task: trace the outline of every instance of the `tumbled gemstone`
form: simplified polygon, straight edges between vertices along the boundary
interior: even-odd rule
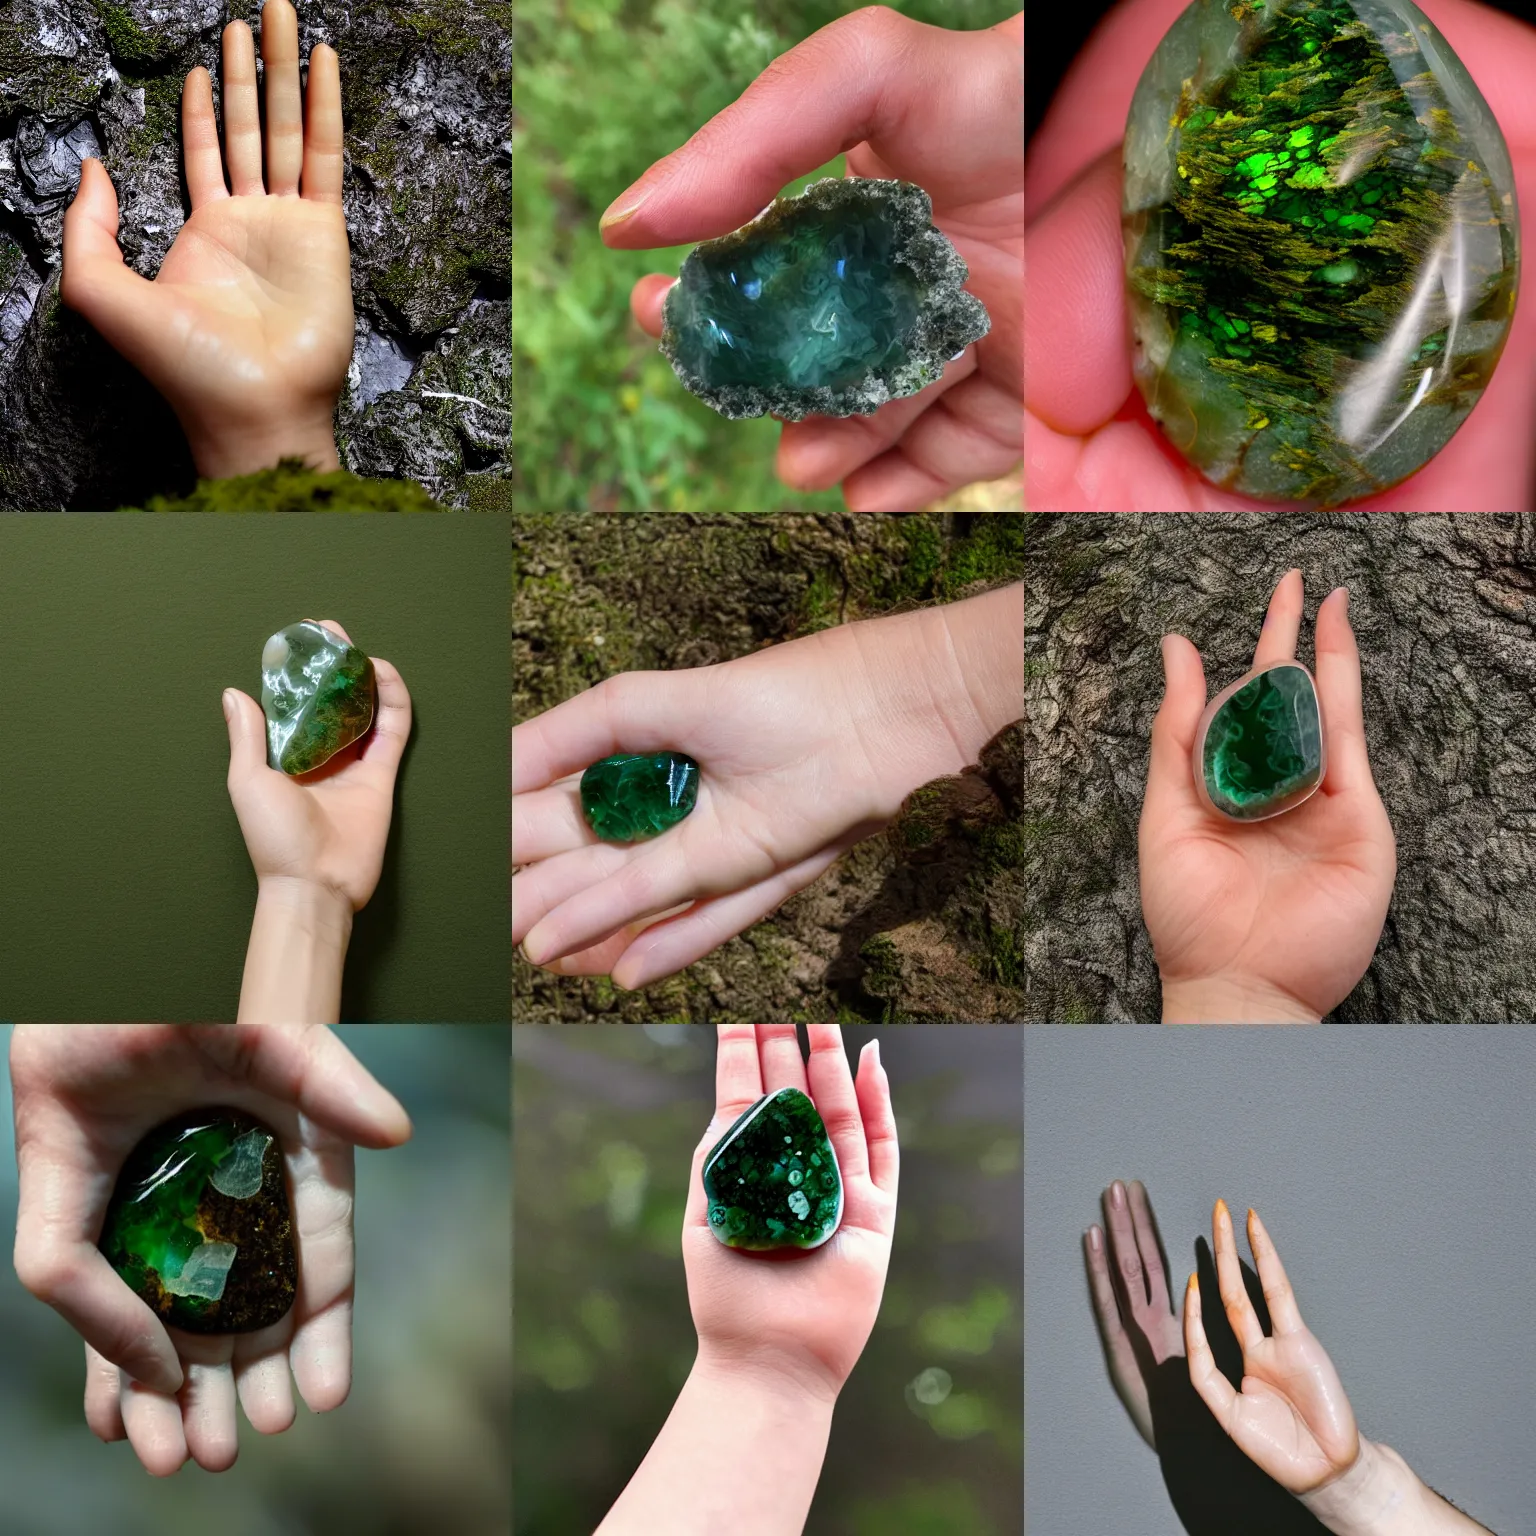
[[[267,723],[269,765],[293,776],[310,772],[365,734],[372,724],[375,704],[375,676],[371,658],[321,625],[307,621],[286,627],[269,638],[262,653],[262,704]]]
[[[915,393],[939,377],[946,362],[989,331],[990,322],[982,302],[961,290],[969,271],[956,249],[931,223],[931,200],[913,183],[865,178],[828,178],[812,183],[797,197],[778,199],[751,223],[691,251],[665,301],[661,347],[686,387],[727,418],[774,414],[794,421],[812,413],[836,417],[871,412],[887,401]]]
[[[1209,704],[1197,744],[1199,772],[1206,798],[1215,810],[1236,820],[1255,821],[1292,808],[1310,796],[1320,784],[1325,767],[1319,707],[1314,682],[1305,667],[1290,661],[1270,667],[1231,686]]]
[[[693,810],[697,797],[699,770],[695,760],[674,751],[645,754],[616,754],[592,764],[584,771],[580,784],[581,803],[587,822],[601,839],[619,842],[633,842],[652,837],[681,821]]]
[[[240,1110],[221,1107],[184,1113],[151,1130],[130,1153],[118,1175],[98,1246],[116,1272],[169,1326],[203,1334],[249,1332],[279,1321],[291,1308],[296,1290],[296,1266],[289,1201],[277,1135],[262,1122]]]
[[[1492,113],[1449,43],[1409,0],[1193,0],[1158,46],[1135,91],[1125,138],[1124,224],[1136,378],[1151,415],[1189,461],[1214,483],[1248,496],[1325,507],[1373,494],[1419,470],[1451,438],[1484,390],[1508,335],[1517,287],[1518,223],[1510,156]]]
[[[808,1096],[796,1088],[785,1088],[759,1099],[735,1121],[705,1159],[702,1175],[710,1228],[721,1242],[732,1248],[761,1251],[783,1248],[815,1249],[834,1234],[842,1216],[843,1192],[838,1163],[821,1118]]]

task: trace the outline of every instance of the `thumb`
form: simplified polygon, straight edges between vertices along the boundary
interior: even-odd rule
[[[101,161],[90,157],[82,162],[80,185],[64,219],[61,298],[66,305],[84,316],[116,350],[133,361],[161,328],[161,296],[154,285],[126,265],[117,242],[119,219],[118,198],[112,181]]]
[[[228,784],[232,792],[239,783],[247,782],[266,766],[265,720],[259,705],[245,693],[231,688],[223,692],[223,707],[228,729],[230,752]]]

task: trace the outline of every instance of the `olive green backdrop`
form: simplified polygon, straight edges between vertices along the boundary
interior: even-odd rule
[[[0,518],[0,1019],[182,1022],[233,1019],[256,885],[225,787],[227,736],[219,699],[231,684],[259,698],[261,646],[272,631],[304,617],[337,619],[363,648],[398,665],[413,696],[415,723],[400,775],[384,875],[370,904],[357,916],[344,987],[344,1020],[506,1020],[509,1006],[509,521],[497,515],[45,515]]]

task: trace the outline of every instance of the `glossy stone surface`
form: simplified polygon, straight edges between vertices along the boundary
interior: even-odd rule
[[[1170,29],[1146,68],[1133,99],[1125,141],[1124,232],[1137,383],[1162,431],[1208,480],[1248,496],[1325,508],[1373,494],[1417,471],[1447,442],[1481,396],[1507,338],[1518,282],[1518,223],[1509,153],[1488,106],[1447,42],[1409,0],[1195,0]]]
[[[601,839],[618,842],[633,842],[652,837],[681,821],[695,808],[699,776],[698,763],[675,751],[646,754],[615,754],[587,767],[580,782],[581,804],[588,823]]]
[[[1300,665],[1284,664],[1264,670],[1236,689],[1210,715],[1200,747],[1200,766],[1206,795],[1217,812],[1237,820],[1259,820],[1301,803],[1320,783],[1324,765],[1319,705],[1311,676]]]
[[[201,1334],[249,1332],[275,1323],[291,1309],[296,1290],[296,1264],[289,1199],[276,1134],[244,1111],[221,1107],[184,1113],[156,1127],[131,1151],[116,1181],[98,1246],[116,1272],[170,1326]]]
[[[811,1100],[796,1088],[785,1088],[758,1100],[741,1115],[706,1157],[702,1172],[710,1228],[723,1244],[737,1249],[763,1251],[784,1248],[813,1249],[830,1239],[842,1218],[843,1194],[839,1166],[823,1123]]]
[[[269,765],[291,775],[305,774],[323,765],[338,752],[367,733],[372,723],[375,705],[375,676],[371,658],[321,625],[307,621],[291,625],[268,638],[262,654],[262,705],[267,721]]]
[[[903,181],[829,177],[811,184],[798,197],[778,199],[751,223],[691,251],[665,301],[661,347],[686,387],[727,418],[775,415],[796,421],[811,413],[836,417],[871,412],[888,401],[915,393],[939,377],[946,362],[987,333],[991,323],[981,302],[961,289],[969,270],[951,243],[931,223],[931,200],[921,188]]]

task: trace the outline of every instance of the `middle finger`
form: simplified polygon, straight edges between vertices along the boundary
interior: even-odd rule
[[[303,133],[298,42],[297,14],[290,0],[268,0],[262,12],[262,54],[265,70],[267,122],[267,193],[274,195],[298,195],[303,153]]]
[[[233,21],[225,28],[222,40],[222,93],[226,159],[233,196],[261,196],[264,192],[254,39],[249,25],[243,21]]]
[[[1253,665],[1255,669],[1295,659],[1303,608],[1303,579],[1299,569],[1291,569],[1280,579],[1270,600],[1254,655]]]
[[[806,1071],[800,1048],[795,1026],[790,1024],[757,1025],[757,1040],[764,1093],[773,1094],[784,1088],[793,1087],[805,1094],[809,1093]]]

